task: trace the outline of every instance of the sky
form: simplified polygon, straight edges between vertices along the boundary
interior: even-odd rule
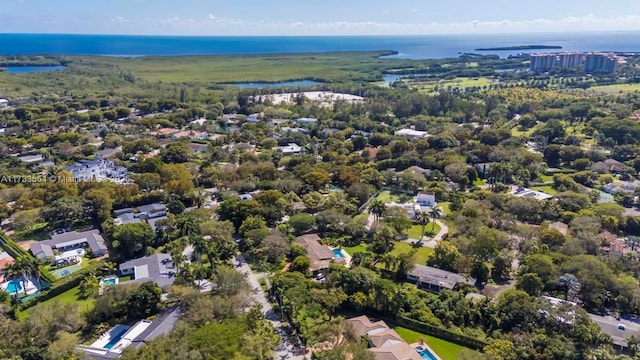
[[[406,35],[429,34],[468,34],[589,31],[640,31],[640,1],[634,0],[421,0],[0,0],[0,33],[130,34],[151,35]]]

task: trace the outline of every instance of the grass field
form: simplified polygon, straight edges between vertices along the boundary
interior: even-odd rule
[[[480,186],[484,186],[485,184],[484,180],[480,179],[481,178],[476,178],[476,179],[473,183],[473,185],[480,187]]]
[[[77,305],[78,310],[80,313],[84,313],[92,309],[94,306],[95,299],[92,297],[85,299],[79,297],[79,288],[75,287],[57,296],[40,303],[29,309],[25,310],[24,314],[29,314],[33,310],[44,304],[58,302],[61,304],[73,304]]]
[[[547,182],[553,182],[553,175],[539,175],[539,177],[541,181],[546,183]]]
[[[551,186],[547,185],[544,186],[539,186],[533,187],[530,189],[541,191],[546,193],[550,195],[556,195],[558,191]]]
[[[617,93],[622,92],[626,93],[631,92],[636,92],[640,91],[640,83],[635,84],[617,84],[598,86],[594,86],[588,89],[590,90],[599,92],[612,93]]]
[[[420,238],[422,234],[422,226],[418,224],[419,225],[413,225],[408,231],[408,237],[412,239],[420,239]],[[434,228],[434,226],[433,222],[431,222],[425,226],[425,236],[433,236],[439,233],[441,229],[439,225],[436,223]]]
[[[442,208],[442,214],[445,216],[451,214],[450,204],[452,204],[449,202],[442,202],[437,204]],[[475,185],[475,182],[474,183]],[[484,182],[483,183],[484,185]]]
[[[426,264],[427,260],[433,255],[434,251],[433,249],[425,247],[419,247],[415,255],[415,263],[423,265]],[[412,248],[411,244],[404,242],[397,242],[394,247],[394,249],[389,253],[395,256],[406,253],[411,252]]]
[[[361,252],[367,252],[367,244],[362,243],[362,244],[356,246],[350,247],[343,247],[344,250],[347,251],[348,254],[353,256],[354,253]]]
[[[420,91],[425,92],[431,92],[437,86],[441,88],[449,88],[447,87],[455,88],[478,87],[487,86],[491,84],[492,80],[486,77],[481,77],[477,78],[458,78],[451,80],[434,82],[436,81],[425,82],[415,81],[410,83],[411,87]]]
[[[411,330],[397,325],[394,329],[407,343],[412,344],[424,340],[431,349],[443,360],[457,360],[460,353],[467,348],[445,340]]]
[[[385,203],[395,202],[399,202],[399,196],[391,193],[390,191],[381,191],[376,198],[376,200],[379,200]]]
[[[336,52],[330,53],[296,54],[274,54],[218,56],[151,57],[90,59],[95,62],[108,63],[130,72],[148,81],[208,83],[228,83],[249,81],[254,82],[277,82],[286,80],[313,79],[324,81],[353,80],[373,81],[378,80],[379,72],[393,65],[398,65],[389,60],[381,59],[382,52]]]

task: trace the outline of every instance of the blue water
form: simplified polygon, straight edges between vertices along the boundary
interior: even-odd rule
[[[111,337],[111,339],[103,348],[108,350],[112,348],[118,343],[127,331],[130,328],[126,327],[122,327],[116,334],[116,335]]]
[[[114,286],[115,284],[115,280],[116,282],[115,278],[111,278],[107,279],[104,279],[102,280],[103,284],[111,286]]]
[[[340,249],[332,249],[332,252],[335,254],[336,258],[341,259],[345,258],[344,257],[344,256],[341,251]]]
[[[350,51],[394,50],[399,52],[398,58],[437,58],[456,57],[463,52],[478,53],[473,49],[483,47],[496,47],[538,44],[563,46],[563,50],[586,51],[602,50],[619,51],[640,51],[640,32],[604,32],[602,33],[548,33],[524,34],[458,35],[390,36],[317,36],[313,37],[271,36],[226,37],[214,36],[138,36],[104,35],[20,34],[0,34],[0,55],[39,54],[76,55],[136,56],[155,55],[213,55]],[[494,53],[504,56],[524,51],[494,51],[485,53]]]
[[[65,66],[22,66],[18,67],[5,67],[6,71],[10,74],[30,73],[39,72],[46,72],[62,70],[66,68]]]
[[[6,290],[10,295],[14,295],[17,294],[23,290],[22,286],[19,280],[18,279],[14,279],[9,281],[7,285]]]
[[[437,360],[437,359],[429,350],[429,349],[421,347],[419,347],[416,349],[420,355],[423,359],[432,360]]]
[[[321,84],[320,82],[309,80],[303,80],[299,81],[291,81],[272,83],[240,83],[228,84],[240,88],[254,89],[263,88],[289,87],[307,86],[311,86]]]

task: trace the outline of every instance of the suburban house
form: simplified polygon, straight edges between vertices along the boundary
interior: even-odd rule
[[[620,173],[625,169],[629,167],[625,164],[621,162],[614,159],[608,159],[601,162],[597,162],[592,165],[591,169],[600,173],[608,173],[606,172],[615,173]]]
[[[156,222],[167,218],[167,207],[162,203],[152,203],[154,204],[143,205],[137,207],[138,212],[134,212],[134,209],[130,208],[115,210],[113,212],[115,216],[113,220],[116,226],[133,223],[138,223],[145,221],[150,225],[152,230],[156,231]]]
[[[460,284],[474,286],[476,281],[475,279],[466,277],[462,275],[428,266],[420,265],[414,265],[413,269],[407,273],[407,279],[413,282],[416,282],[418,288],[434,293],[438,293],[444,289],[454,289]]]
[[[277,149],[284,155],[288,155],[301,154],[303,151],[302,147],[294,143],[289,143],[288,145],[284,146],[279,146]]]
[[[318,119],[314,118],[300,118],[296,120],[296,123],[300,126],[305,126],[307,127],[315,124],[318,123]]]
[[[302,128],[297,128],[299,127],[294,128],[288,127],[281,127],[280,129],[281,133],[285,134],[290,133],[296,133],[309,134],[309,130]]]
[[[258,122],[259,121],[261,117],[259,113],[255,113],[247,116],[247,122],[254,123]]]
[[[119,265],[119,276],[132,276],[132,280],[121,282],[119,284],[136,283],[140,283],[149,281],[153,281],[165,291],[175,280],[177,269],[172,260],[171,255],[161,253],[141,258],[130,260]]]
[[[335,253],[327,246],[321,244],[320,242],[321,238],[316,234],[307,234],[297,237],[295,240],[296,243],[305,249],[310,260],[310,265],[309,270],[313,272],[329,268],[330,264],[334,262],[337,263],[346,263],[342,255],[339,256]]]
[[[69,172],[76,181],[107,180],[125,180],[127,173],[127,169],[123,167],[115,165],[112,161],[98,159],[89,161],[85,160],[82,160],[73,165],[64,168],[63,170]]]
[[[30,251],[34,256],[42,261],[46,261],[55,257],[54,250],[60,252],[83,248],[87,247],[94,256],[101,256],[107,253],[108,250],[104,240],[97,229],[78,233],[76,231],[53,235],[50,240],[46,240],[32,243],[30,247]]]
[[[510,195],[517,197],[521,197],[534,199],[539,200],[548,200],[554,197],[553,196],[544,192],[521,187],[513,186]]]
[[[396,136],[402,136],[406,138],[408,140],[420,139],[428,137],[430,135],[425,131],[419,131],[412,129],[400,129],[402,130],[395,131],[394,134]]]
[[[361,316],[345,320],[357,337],[367,337],[369,350],[374,353],[376,360],[421,360],[422,358],[415,348],[409,345],[392,329],[383,321],[371,322],[367,316]]]
[[[322,133],[323,137],[327,138],[340,132],[341,131],[340,129],[330,128],[326,128],[322,130]]]
[[[436,204],[435,196],[433,193],[427,192],[421,192],[419,193],[418,193],[415,199],[415,203],[416,203],[422,207],[434,207]]]
[[[601,188],[602,191],[609,194],[614,195],[619,192],[630,193],[634,193],[639,186],[639,182],[619,181],[615,181],[612,183],[603,185]]]

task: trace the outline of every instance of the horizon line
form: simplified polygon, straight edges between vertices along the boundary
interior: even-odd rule
[[[508,32],[510,33],[499,32],[465,33],[430,33],[418,34],[414,33],[400,34],[305,34],[301,35],[293,34],[132,34],[102,33],[66,33],[44,32],[0,32],[0,36],[13,35],[29,35],[58,36],[115,36],[130,37],[134,36],[147,37],[409,37],[432,36],[498,36],[521,35],[552,34],[595,34],[618,33],[640,33],[640,29],[636,30],[592,30],[552,31]]]

